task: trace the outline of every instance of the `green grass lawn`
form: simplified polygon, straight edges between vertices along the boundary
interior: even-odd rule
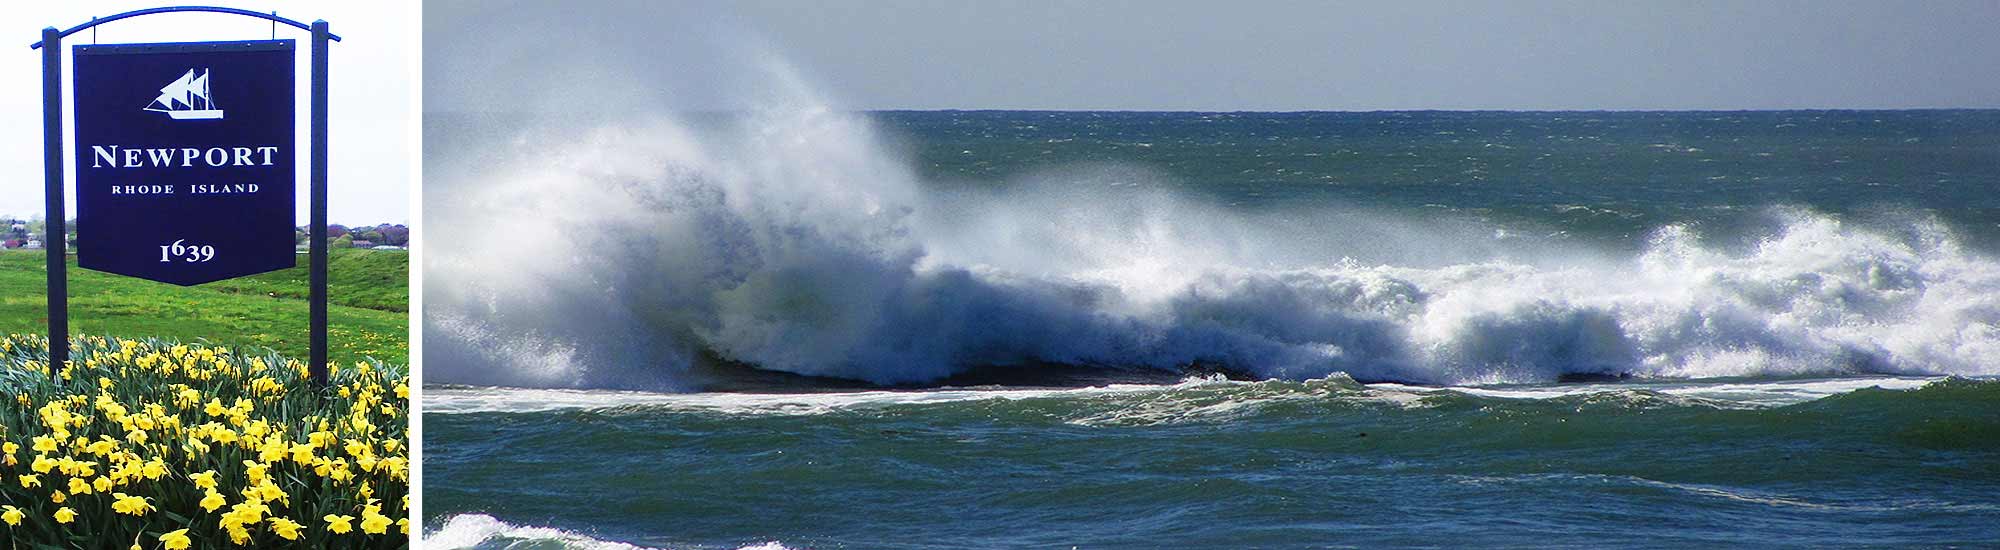
[[[289,357],[306,358],[309,350],[306,255],[298,255],[296,268],[191,287],[183,287],[76,268],[73,256],[69,264],[69,313],[71,333],[137,338],[154,337],[235,347],[269,347]],[[399,365],[408,363],[408,252],[337,249],[329,257],[329,359],[343,364],[371,357]],[[43,251],[0,251],[0,333],[44,333],[47,329]]]
[[[330,304],[385,311],[408,312],[408,269],[409,254],[405,251],[388,251],[345,249],[331,249],[329,256],[329,300]],[[230,293],[249,294],[306,300],[309,289],[308,256],[298,255],[296,268],[210,283],[199,287]]]

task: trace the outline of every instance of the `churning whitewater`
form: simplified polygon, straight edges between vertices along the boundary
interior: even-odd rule
[[[1628,251],[1536,236],[1547,231],[1446,215],[1432,219],[1333,204],[1301,208],[1237,209],[1172,191],[1146,165],[1085,163],[992,188],[925,182],[866,115],[838,112],[798,93],[794,101],[753,113],[692,123],[667,117],[599,125],[523,124],[505,142],[440,169],[452,198],[429,208],[445,246],[427,253],[426,366],[431,382],[507,386],[697,389],[691,365],[720,361],[791,373],[890,384],[934,381],[972,368],[1053,364],[1160,369],[1211,366],[1268,378],[1309,379],[1342,372],[1361,380],[1453,385],[1552,381],[1567,374],[1691,377],[1831,374],[2000,375],[2000,261],[1962,246],[1947,224],[1916,214],[1896,228],[1862,227],[1808,208],[1773,208],[1769,228],[1743,246],[1720,245],[1689,224],[1661,223]]]

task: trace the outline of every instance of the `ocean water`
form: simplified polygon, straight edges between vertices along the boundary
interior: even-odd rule
[[[531,120],[426,114],[426,251],[425,533],[433,545],[485,548],[1081,548],[1407,546],[1938,546],[2000,543],[2000,111],[1567,113],[1289,113],[843,112],[795,89],[759,111]]]

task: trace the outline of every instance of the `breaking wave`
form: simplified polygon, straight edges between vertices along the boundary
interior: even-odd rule
[[[935,381],[973,368],[1053,364],[1172,370],[1202,364],[1265,378],[1306,380],[1343,372],[1359,380],[1458,385],[1548,381],[1575,374],[1657,377],[1785,376],[1834,374],[1993,375],[2000,369],[2000,262],[1964,248],[1943,224],[1913,215],[1904,228],[1862,228],[1804,208],[1774,210],[1775,230],[1743,248],[1708,244],[1692,226],[1663,225],[1637,253],[1587,250],[1575,243],[1539,242],[1474,222],[1423,220],[1332,205],[1306,210],[1234,210],[1175,195],[1154,185],[1104,185],[1147,180],[1144,167],[1094,165],[974,191],[927,184],[883,140],[865,115],[834,111],[795,87],[789,98],[742,118],[692,123],[667,117],[597,125],[531,124],[510,144],[449,165],[427,204],[434,229],[426,255],[425,366],[429,382],[561,388],[694,389],[702,384],[699,365],[717,363],[886,384]]]
[[[566,550],[657,550],[651,548],[595,538],[559,529],[513,525],[484,514],[465,514],[448,517],[441,527],[424,535],[424,546],[454,550],[507,549],[526,547]],[[738,550],[788,550],[776,541],[744,546]]]

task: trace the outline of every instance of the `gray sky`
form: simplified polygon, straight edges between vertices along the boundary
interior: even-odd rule
[[[208,0],[190,3],[277,12],[302,23],[324,18],[344,41],[330,46],[329,218],[333,224],[409,223],[412,192],[411,172],[416,156],[414,134],[417,7],[399,2],[368,0],[324,1],[252,1]],[[16,2],[6,6],[7,16],[0,27],[0,72],[9,84],[0,89],[0,126],[0,215],[39,216],[44,210],[42,121],[41,51],[28,49],[44,27],[68,28],[100,16],[176,3],[153,0],[103,0],[86,2]],[[103,43],[270,39],[272,25],[265,20],[226,14],[159,14],[117,21],[97,27],[96,41]],[[277,37],[299,40],[298,103],[302,112],[309,106],[309,33],[281,26]],[[298,124],[300,196],[298,222],[307,223],[308,125],[303,117]],[[65,46],[91,43],[90,30],[66,38]],[[69,216],[74,217],[74,186],[67,195]]]
[[[1884,2],[1825,1],[1631,2],[1466,1],[1462,2],[919,1],[815,2],[483,1],[433,0],[426,5],[427,108],[433,110],[571,110],[628,92],[678,108],[740,108],[745,50],[765,50],[785,59],[842,107],[864,109],[971,108],[1193,110],[1556,109],[1726,109],[2000,107],[2000,3],[1993,0]],[[598,79],[603,89],[592,89],[551,74]]]

